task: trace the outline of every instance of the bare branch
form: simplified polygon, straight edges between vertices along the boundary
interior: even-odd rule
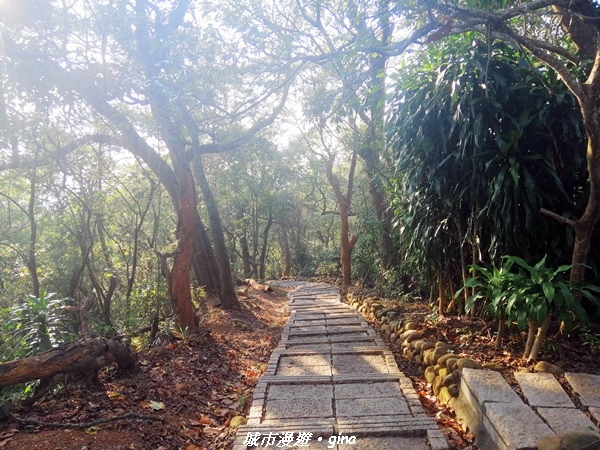
[[[568,219],[553,212],[543,208],[541,208],[539,212],[543,214],[554,219],[560,223],[570,226],[574,228],[575,228],[577,224],[574,220]]]
[[[92,135],[87,135],[75,140],[68,144],[60,148],[53,154],[47,155],[29,160],[24,160],[14,161],[0,165],[0,171],[19,168],[22,169],[31,169],[43,166],[49,164],[51,161],[63,158],[83,146],[93,143],[107,144],[111,145],[122,146],[114,137],[104,134],[94,134]]]

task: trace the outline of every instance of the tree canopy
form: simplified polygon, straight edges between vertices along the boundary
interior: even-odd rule
[[[91,298],[97,329],[103,334],[147,325],[155,315],[174,321],[182,329],[197,328],[200,292],[215,294],[225,309],[240,308],[234,285],[239,279],[287,276],[339,276],[345,288],[357,283],[391,293],[416,287],[444,312],[451,306],[462,312],[477,289],[466,285],[460,306],[450,299],[468,281],[470,268],[500,265],[511,255],[532,266],[542,260],[553,267],[569,264],[571,286],[596,281],[598,226],[600,215],[600,118],[598,110],[600,9],[595,1],[536,0],[516,5],[506,1],[452,2],[297,0],[168,0],[0,2],[0,149],[0,303],[6,316],[31,296],[40,299],[50,292],[80,308]]]

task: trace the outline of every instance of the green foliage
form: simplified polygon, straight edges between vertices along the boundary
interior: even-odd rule
[[[427,48],[399,73],[389,132],[396,160],[392,206],[405,255],[404,269],[429,285],[434,284],[439,272],[459,282],[461,269],[473,261],[499,264],[502,254],[518,255],[527,261],[537,261],[546,254],[550,263],[558,265],[570,258],[573,230],[539,214],[540,208],[563,212],[565,216],[574,217],[585,187],[585,140],[576,101],[551,72],[531,67],[516,48],[503,43],[494,43],[489,54],[487,44],[479,41],[473,33],[461,37],[452,37]]]
[[[600,333],[595,333],[588,328],[584,326],[582,326],[579,334],[584,346],[592,350],[596,350],[600,349]]]
[[[594,294],[600,293],[600,287],[594,285],[574,286],[564,279],[564,273],[570,269],[571,265],[563,265],[555,269],[547,266],[545,257],[533,266],[528,264],[521,258],[513,256],[502,256],[503,263],[502,267],[489,269],[476,265],[471,266],[471,271],[476,271],[477,276],[466,280],[465,287],[476,288],[476,293],[470,296],[466,306],[466,311],[472,311],[477,300],[485,300],[489,312],[496,316],[504,316],[507,320],[516,322],[519,328],[524,330],[529,320],[541,325],[549,315],[563,322],[568,330],[572,328],[573,323],[576,319],[582,323],[587,323],[587,314],[573,294],[577,291],[598,305]]]
[[[38,297],[30,296],[20,304],[10,308],[10,319],[5,324],[2,331],[5,339],[2,352],[4,359],[11,359],[30,356],[49,349],[62,343],[70,341],[75,335],[73,328],[74,321],[65,313],[64,308],[72,303],[72,299],[64,298],[55,298],[55,294],[42,291]]]

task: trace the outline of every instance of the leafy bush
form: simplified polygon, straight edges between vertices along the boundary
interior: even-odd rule
[[[571,265],[563,265],[555,269],[546,266],[546,257],[531,267],[523,258],[512,256],[502,256],[504,263],[502,267],[489,269],[476,265],[471,266],[471,271],[477,271],[477,276],[466,280],[465,286],[477,289],[475,293],[469,297],[466,307],[467,312],[473,310],[476,300],[485,299],[487,310],[494,316],[516,322],[521,331],[529,325],[529,332],[525,355],[530,359],[535,359],[545,335],[552,316],[561,321],[565,329],[570,330],[575,319],[586,325],[588,320],[587,315],[574,293],[580,294],[594,303],[599,304],[594,294],[600,293],[600,287],[593,285],[574,286],[564,279],[564,273],[571,269]]]
[[[60,344],[71,340],[75,334],[73,328],[74,321],[65,313],[65,307],[73,300],[68,298],[55,298],[55,294],[42,291],[38,297],[31,295],[22,303],[10,309],[10,318],[3,327],[4,341],[3,355],[6,360],[34,355]]]

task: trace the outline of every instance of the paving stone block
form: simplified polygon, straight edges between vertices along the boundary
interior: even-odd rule
[[[334,374],[332,378],[334,383],[339,384],[357,382],[365,383],[376,382],[383,382],[387,381],[396,382],[398,381],[398,374],[390,373],[391,374],[379,373],[358,373],[354,374]]]
[[[307,384],[329,384],[332,382],[332,378],[327,376],[291,376],[287,377],[271,376],[263,375],[260,379],[261,382],[267,383],[271,386],[276,385],[284,385]]]
[[[267,394],[269,400],[276,399],[286,399],[291,400],[299,398],[328,398],[332,399],[334,396],[334,386],[331,384],[302,384],[288,385],[282,384],[284,385],[269,385]]]
[[[374,339],[370,340],[366,340],[345,342],[332,342],[331,345],[332,350],[339,349],[353,349],[362,348],[366,346],[379,347],[380,343]]]
[[[409,415],[396,415],[386,416],[381,415],[377,416],[370,416],[342,418],[337,418],[339,434],[351,434],[359,436],[387,435],[404,436],[424,436],[428,430],[437,430],[438,426],[431,418],[427,416],[416,418]]]
[[[298,398],[293,401],[286,399],[281,399],[267,400],[264,418],[269,419],[302,418],[322,418],[333,417],[333,408],[331,398],[326,397],[320,398]]]
[[[485,404],[485,415],[482,423],[485,433],[478,433],[476,443],[479,448],[486,449],[498,448],[507,450],[536,449],[538,440],[545,436],[554,435],[553,431],[524,403],[501,403],[491,402]],[[485,441],[487,436],[491,441]],[[484,439],[479,443],[480,437]]]
[[[353,399],[345,398],[335,398],[336,417],[346,417],[367,416],[382,415],[405,414],[411,414],[406,401],[400,397],[381,397],[379,398],[357,398]]]
[[[286,349],[295,350],[309,350],[322,352],[326,351],[331,350],[332,346],[328,343],[316,343],[294,342],[285,342],[284,345]]]
[[[299,377],[310,376],[328,376],[332,375],[332,370],[331,366],[281,366],[276,370],[275,375],[284,377],[291,376]]]
[[[369,354],[351,353],[349,354],[333,354],[332,359],[332,364],[337,367],[341,365],[345,366],[350,365],[385,365],[386,361],[382,353],[378,354]]]
[[[566,373],[565,377],[568,382],[576,393],[578,394],[583,405],[590,407],[600,407],[600,375],[595,375],[583,373]]]
[[[594,424],[581,410],[574,408],[537,408],[537,411],[548,424],[556,434],[561,434],[569,432],[600,432]]]
[[[398,397],[402,395],[402,392],[398,383],[394,382],[373,382],[369,383],[357,383],[337,384],[333,386],[335,399],[354,398],[366,398],[389,397]]]
[[[463,405],[460,409],[461,419],[465,421],[468,427],[472,429],[482,423],[484,411],[488,403],[506,403],[523,404],[520,398],[502,376],[499,372],[464,368],[462,371],[459,400],[459,404]]]
[[[317,353],[301,355],[284,355],[280,356],[279,361],[279,366],[316,366],[325,365],[329,366],[331,363],[331,355],[328,351],[327,353]]]
[[[536,407],[574,407],[574,405],[569,397],[560,384],[552,374],[548,373],[539,373],[515,372],[515,376],[530,405]]]
[[[395,369],[390,367],[386,365],[375,365],[367,364],[361,363],[363,364],[343,365],[338,365],[332,368],[332,374],[360,374],[383,373],[391,373],[396,371]]]
[[[448,443],[444,435],[441,430],[437,429],[438,430],[427,430],[427,438],[430,450],[450,450]]]
[[[295,319],[290,322],[292,327],[293,326],[324,326],[328,323],[326,319],[310,319],[306,320],[300,319]]]
[[[290,326],[289,328],[289,332],[292,333],[307,333],[312,334],[317,333],[322,334],[327,332],[328,328],[324,325],[318,325],[314,326]]]

